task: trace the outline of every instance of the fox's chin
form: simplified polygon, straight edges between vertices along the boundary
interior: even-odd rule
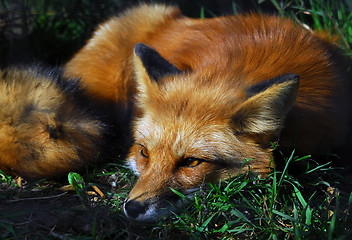
[[[168,216],[175,210],[173,207],[166,208],[159,207],[158,204],[152,204],[152,205],[148,207],[148,208],[145,212],[138,215],[137,217],[129,215],[124,206],[124,212],[126,216],[127,216],[129,220],[141,223],[152,223],[157,221]]]
[[[131,213],[131,207],[127,206],[132,202],[127,199],[124,203],[123,209],[126,216],[129,220],[141,223],[151,223],[156,222],[169,216],[174,213],[179,213],[189,205],[194,199],[195,194],[199,191],[199,188],[193,188],[186,191],[182,193],[185,197],[181,198],[182,197],[178,197],[155,199],[150,199],[143,203],[136,203],[144,206],[143,210],[138,213],[135,212]]]

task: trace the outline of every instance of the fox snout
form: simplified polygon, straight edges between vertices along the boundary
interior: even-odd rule
[[[135,200],[131,200],[129,201],[125,201],[124,205],[124,209],[125,215],[129,217],[130,218],[137,219],[139,215],[145,214],[147,210],[147,208],[149,207],[144,204]]]
[[[163,202],[158,202],[157,200],[153,199],[149,199],[146,201],[140,201],[132,199],[133,200],[126,200],[124,204],[124,212],[126,216],[130,219],[134,221],[141,222],[153,222],[161,218],[161,217],[169,215],[171,211],[176,210],[172,208],[171,208],[165,204],[160,204]],[[166,201],[163,203],[167,203]],[[161,205],[166,205],[164,206]]]
[[[177,212],[179,208],[180,209],[184,208],[188,203],[187,199],[183,199],[170,191],[170,195],[162,197],[157,196],[144,200],[136,199],[132,199],[128,198],[124,203],[123,209],[126,216],[131,220],[139,222],[154,222],[159,219],[166,216],[171,215],[169,214],[173,212]],[[192,198],[194,194],[190,194],[188,198]]]
[[[156,216],[155,208],[152,207],[151,201],[147,201],[143,202],[135,200],[131,199],[133,200],[126,200],[123,207],[125,215],[130,219],[134,221],[147,222],[148,222],[155,218],[154,216]]]
[[[183,197],[179,196],[173,192],[171,190],[167,192],[167,195],[161,196],[155,196],[147,199],[133,198],[135,199],[128,198],[125,200],[123,208],[126,216],[131,220],[138,222],[154,222],[160,219],[169,215],[173,212],[177,212],[183,209],[189,205],[190,201],[194,198],[195,194],[199,191],[199,186],[182,192]]]

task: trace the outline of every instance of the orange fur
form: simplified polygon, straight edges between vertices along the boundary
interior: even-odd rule
[[[50,177],[58,176],[71,171],[80,169],[96,159],[102,141],[105,125],[98,118],[91,114],[88,108],[79,104],[75,95],[81,94],[74,82],[60,79],[60,73],[53,70],[45,70],[35,67],[26,69],[16,68],[0,71],[0,168],[7,173],[29,178]]]
[[[89,94],[94,96],[97,101],[105,104],[111,104],[113,108],[119,108],[119,112],[123,112],[125,108],[129,106],[129,102],[135,91],[135,83],[130,79],[133,79],[132,51],[135,44],[142,41],[152,34],[162,30],[164,26],[171,22],[180,15],[180,11],[174,8],[156,5],[152,7],[142,7],[127,11],[120,16],[111,19],[105,23],[101,24],[88,43],[66,64],[65,71],[67,77],[78,77],[83,79],[84,86],[87,90]]]
[[[186,194],[206,182],[221,179],[249,169],[264,176],[270,172],[270,165],[273,157],[270,142],[279,140],[280,147],[294,148],[303,153],[319,153],[341,143],[347,130],[348,101],[345,84],[348,77],[342,65],[343,61],[336,48],[322,37],[286,19],[275,16],[247,15],[221,17],[210,19],[192,19],[182,16],[177,8],[154,5],[141,5],[101,25],[88,42],[65,66],[67,76],[83,78],[81,83],[98,102],[112,104],[127,109],[131,107],[130,102],[135,102],[134,137],[135,142],[128,159],[131,168],[140,176],[125,205],[125,211],[130,218],[145,221],[153,219],[165,213],[160,209],[166,200],[172,199],[169,187],[178,188]],[[133,54],[133,47],[139,42],[146,44],[184,73],[167,75],[158,81],[152,78],[139,53]],[[249,97],[247,90],[270,79],[290,73],[299,75],[282,82],[278,82]]]

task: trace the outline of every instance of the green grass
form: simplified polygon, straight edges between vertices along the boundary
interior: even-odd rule
[[[294,177],[285,171],[274,171],[268,179],[251,179],[245,175],[234,178],[222,183],[211,185],[209,189],[200,192],[189,210],[173,217],[176,229],[189,232],[192,237],[197,238],[226,239],[341,239],[347,239],[351,237],[352,220],[349,214],[352,198],[351,194],[339,192],[337,188],[331,187],[339,184],[330,176],[336,172],[327,164],[319,166],[308,157],[298,158],[293,155],[288,160],[284,168],[289,167],[290,162],[305,161],[310,163],[305,170],[299,177]]]
[[[340,38],[342,47],[347,50],[347,54],[351,55],[352,37],[352,2],[348,0],[312,0],[304,1],[300,0],[286,1],[282,1],[270,0],[276,8],[278,12],[282,15],[290,17],[301,23],[306,24],[315,30],[326,30],[336,35]]]
[[[311,156],[298,156],[292,152],[292,155],[281,157],[286,164],[272,173],[267,179],[255,179],[246,174],[221,182],[204,186],[185,209],[152,225],[139,225],[128,221],[123,215],[122,204],[137,179],[121,164],[109,164],[84,174],[71,173],[63,182],[40,181],[25,184],[20,188],[14,179],[0,171],[0,239],[164,239],[352,239],[352,191],[351,183],[339,175],[339,170],[332,167],[330,163],[318,164]],[[281,15],[287,16],[316,30],[327,30],[340,37],[342,47],[348,55],[352,55],[352,3],[348,1],[332,1],[312,0],[308,1],[296,0],[287,1],[263,0],[258,3],[258,10],[264,3],[273,5]],[[86,29],[88,23],[75,18],[65,33],[60,30],[66,21],[55,25],[58,16],[48,15],[44,11],[37,14],[35,20],[37,31],[41,33],[50,32],[49,37],[62,33],[61,37],[66,44],[67,40],[76,41],[83,34],[82,29]],[[69,183],[74,187],[70,192],[61,188]],[[105,195],[101,197],[92,186],[98,187]],[[59,13],[65,15],[69,7],[74,5],[69,4]],[[202,16],[209,10],[202,8],[201,12]],[[37,1],[37,8],[45,8],[38,6],[44,1]],[[91,17],[88,11],[84,17]],[[183,194],[176,192],[181,198]],[[234,1],[233,6],[238,9]]]
[[[128,222],[124,216],[122,208],[123,202],[136,179],[124,166],[112,164],[101,170],[96,175],[71,173],[68,180],[75,189],[66,194],[59,189],[68,182],[60,183],[55,183],[44,181],[6,190],[6,195],[2,196],[1,203],[9,208],[15,208],[17,204],[23,204],[30,209],[24,209],[19,206],[15,212],[1,212],[0,217],[0,236],[4,239],[15,239],[21,236],[34,237],[42,239],[49,239],[54,236],[59,237],[70,237],[70,239],[135,239],[139,238],[156,239],[340,239],[352,239],[352,219],[351,214],[352,194],[350,184],[337,175],[338,170],[331,167],[330,163],[320,165],[309,156],[299,157],[293,154],[285,159],[286,164],[282,170],[276,170],[266,179],[258,179],[246,174],[218,183],[206,185],[197,193],[194,200],[185,199],[190,205],[185,205],[185,209],[154,224],[148,225],[140,225]],[[37,214],[42,218],[53,218],[52,213],[57,217],[56,221],[68,221],[73,223],[68,224],[62,223],[52,226],[49,223],[38,225]],[[104,193],[104,197],[91,194],[93,185],[98,187]],[[30,210],[37,202],[41,202],[39,206],[43,212],[39,213]],[[295,165],[299,165],[300,172],[292,175]],[[28,225],[25,229],[14,223],[24,222]],[[4,179],[3,184],[13,186],[11,182]],[[28,220],[29,216],[33,217],[33,222]],[[183,195],[174,190],[181,198]],[[69,225],[78,225],[74,229]],[[49,230],[54,227],[53,231]]]

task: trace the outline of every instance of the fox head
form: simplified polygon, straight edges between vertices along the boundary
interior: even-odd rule
[[[271,142],[277,140],[284,123],[285,118],[295,101],[298,89],[299,77],[294,74],[288,74],[247,87],[243,87],[243,81],[226,73],[213,73],[204,69],[191,72],[183,72],[163,58],[154,50],[143,44],[136,44],[134,54],[137,88],[138,92],[136,97],[137,103],[136,117],[133,124],[134,134],[134,144],[127,160],[130,167],[139,178],[125,202],[124,207],[125,214],[132,220],[141,221],[153,221],[169,213],[175,208],[182,206],[181,200],[176,197],[171,188],[176,189],[188,197],[192,197],[202,184],[227,178],[249,170],[259,175],[264,176],[270,172],[272,159]]]

